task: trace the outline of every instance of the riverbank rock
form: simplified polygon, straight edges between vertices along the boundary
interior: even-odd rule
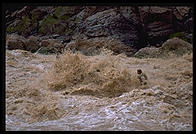
[[[7,35],[6,40],[6,45],[7,49],[11,50],[18,49],[23,49],[24,51],[25,47],[25,43],[26,41],[24,37],[14,34],[10,35]]]
[[[181,56],[187,53],[189,54],[190,53],[193,51],[192,45],[189,43],[181,39],[177,38],[174,38],[170,39],[165,42],[164,42],[162,46],[158,48],[154,47],[146,47],[141,49],[133,55],[136,57],[141,58],[158,58],[162,57],[162,58],[166,57],[177,56]]]
[[[38,37],[32,36],[31,35],[28,39],[23,37],[24,36],[20,36],[16,34],[10,34],[12,35],[7,35],[6,40],[6,48],[10,50],[12,50],[19,49],[28,51],[32,52],[36,52],[34,51],[38,50],[39,46],[38,44],[39,40]]]
[[[48,39],[46,40],[42,40],[39,45],[40,47],[40,49],[36,52],[44,54],[61,53],[62,52],[65,46],[61,43],[60,42],[59,40],[53,39]]]
[[[36,52],[39,48],[39,43],[38,38],[34,36],[30,36],[27,40],[25,46],[25,50],[32,52]]]
[[[14,10],[6,12],[6,32],[10,34],[11,33],[17,33],[27,38],[32,35],[51,36],[49,35],[56,34],[63,36],[68,37],[66,44],[74,38],[71,37],[75,37],[78,35],[88,39],[100,37],[111,37],[122,42],[126,45],[130,46],[138,50],[147,46],[154,46],[157,44],[161,44],[169,38],[171,34],[174,34],[180,32],[187,32],[187,35],[192,34],[193,25],[192,8],[187,6],[182,7],[174,6],[170,7],[158,6],[94,6],[50,6],[36,7],[26,6],[21,8]],[[190,42],[190,38],[188,41]]]
[[[146,47],[141,49],[133,55],[138,58],[145,58],[143,57],[148,58],[155,58],[159,56],[160,52],[159,53],[159,48],[153,47]]]
[[[72,50],[74,52],[78,51],[85,55],[89,56],[98,55],[100,54],[102,49],[106,49],[111,50],[114,54],[118,54],[123,53],[129,56],[133,55],[134,49],[129,46],[124,45],[121,41],[116,40],[112,38],[109,38],[103,37],[101,38],[85,39],[86,40],[79,39],[81,40],[76,40],[75,42],[71,42],[66,45],[65,49],[68,50]]]
[[[161,48],[160,46],[160,53],[165,56],[167,56],[169,52],[174,54],[178,56],[181,56],[186,53],[191,53],[193,50],[193,48],[191,44],[181,39],[177,38],[175,38],[167,40],[165,43],[164,42]]]
[[[29,38],[25,38],[16,34],[8,34],[6,38],[6,48],[10,50],[20,49],[23,50],[29,51],[33,53],[36,52],[44,54],[61,53],[63,50],[65,46],[66,45],[62,44],[60,40],[55,39],[51,39],[44,37],[30,36]],[[44,39],[45,38],[47,39]]]

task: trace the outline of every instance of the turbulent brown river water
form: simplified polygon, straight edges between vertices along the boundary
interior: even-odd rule
[[[59,56],[34,54],[20,50],[6,50],[6,130],[10,131],[17,130],[47,130],[51,131],[60,130],[79,130],[83,131],[85,130],[94,131],[98,130],[119,131],[155,131],[157,130],[176,131],[192,130],[192,110],[193,112],[192,103],[192,78],[193,74],[192,65],[192,55],[187,54],[181,57],[176,57],[164,59],[155,58],[139,59],[122,55],[112,55],[108,53],[102,53],[96,56],[85,56],[81,54],[77,54],[67,53]],[[141,87],[135,70],[141,68],[148,78],[147,85]]]

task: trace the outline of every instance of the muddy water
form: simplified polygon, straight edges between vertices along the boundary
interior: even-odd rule
[[[129,58],[123,55],[114,56],[109,54],[103,54],[96,56],[84,56],[80,54],[66,54],[57,59],[55,55],[44,55],[34,54],[20,50],[15,50],[11,51],[7,50],[6,53],[6,130],[47,130],[51,131],[58,130],[89,130],[93,131],[100,130],[116,131],[120,130],[127,131],[129,130],[134,131],[165,130],[169,131],[178,130],[182,131],[187,130],[192,130],[192,55],[185,55],[182,57],[178,57],[166,59],[143,59]],[[140,85],[137,79],[136,71],[140,67],[148,77],[147,85]],[[80,77],[82,74],[84,78]]]

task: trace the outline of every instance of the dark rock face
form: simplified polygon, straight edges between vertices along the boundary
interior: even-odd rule
[[[111,9],[100,12],[88,17],[79,27],[79,31],[84,34],[89,38],[102,37],[106,37],[110,36],[121,41],[127,45],[134,46],[132,45],[138,44],[138,41],[139,39],[137,35],[138,34],[134,24],[129,20],[124,17],[124,16],[117,12],[118,11],[114,9]]]
[[[150,7],[152,8],[146,7],[141,7],[140,10],[141,18],[144,24],[145,30],[147,34],[148,38],[148,43],[150,44],[154,44],[154,43],[159,41],[160,40],[166,40],[170,34],[174,32],[172,22],[172,11],[170,9],[161,7]]]
[[[32,7],[26,6],[20,10],[16,13],[16,17],[20,19],[24,16],[29,16],[32,9]]]
[[[184,26],[185,26],[188,32],[192,32],[193,30],[193,18],[191,18],[189,19],[184,22]]]
[[[88,38],[86,39],[101,37],[111,37],[118,40],[122,42],[126,45],[138,49],[145,47],[149,44],[152,46],[158,45],[159,46],[171,36],[169,35],[179,32],[186,32],[186,35],[192,35],[193,28],[192,7],[166,7],[148,6],[144,7],[130,6],[115,7],[109,6],[68,6],[64,7],[60,6],[48,7],[32,7],[26,6],[22,8],[15,10],[6,10],[6,19],[7,33],[16,33],[23,36],[27,38],[32,35],[40,36],[45,36],[58,35],[58,37],[53,37],[67,43],[74,39],[83,38]],[[193,39],[189,36],[189,40]]]
[[[81,9],[77,15],[75,16],[83,21],[90,16],[91,16],[99,12],[101,12],[105,10],[111,9],[113,7],[107,6],[88,6],[83,8],[82,7],[82,11]]]
[[[47,15],[47,11],[41,8],[36,8],[32,10],[31,13],[31,18],[38,21],[42,19],[43,19],[44,16]]]

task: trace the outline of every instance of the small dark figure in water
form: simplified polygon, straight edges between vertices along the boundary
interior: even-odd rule
[[[148,83],[146,82],[148,78],[147,77],[145,73],[143,73],[141,69],[138,69],[137,72],[138,76],[137,77],[139,80],[141,85],[146,85]]]

